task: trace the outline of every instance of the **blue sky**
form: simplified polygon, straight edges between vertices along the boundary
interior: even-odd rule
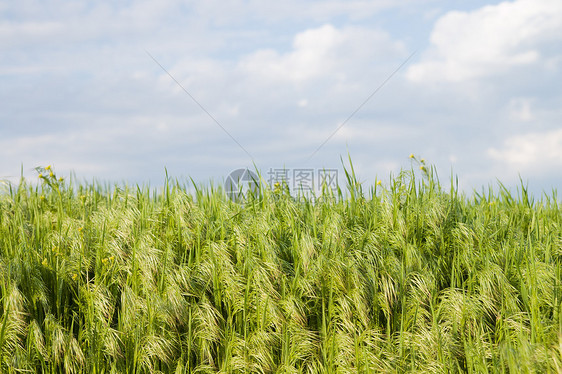
[[[359,179],[368,184],[409,167],[411,152],[436,165],[441,178],[447,180],[452,169],[467,192],[500,181],[509,186],[518,186],[520,174],[536,194],[562,185],[562,2],[554,0],[478,1],[402,0],[254,1],[230,0],[182,1],[178,0],[90,2],[27,0],[0,3],[0,178],[17,180],[22,163],[26,177],[35,178],[35,166],[52,164],[58,173],[66,176],[73,170],[79,179],[161,184],[166,167],[172,177],[220,182],[234,169],[255,165],[265,175],[269,169],[341,168],[340,156],[351,155]],[[310,159],[311,155],[414,50],[416,55]],[[251,158],[148,56],[147,50],[245,148]]]

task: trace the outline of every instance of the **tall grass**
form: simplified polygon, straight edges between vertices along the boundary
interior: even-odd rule
[[[19,183],[0,196],[0,371],[54,373],[255,373],[440,372],[499,373],[522,372],[553,373],[562,371],[562,211],[554,194],[535,201],[523,186],[516,195],[503,188],[469,196],[460,193],[453,178],[449,189],[443,189],[432,168],[422,164],[420,175],[410,169],[365,193],[351,168],[346,171],[348,189],[315,200],[291,197],[287,188],[262,189],[243,204],[231,202],[220,188],[200,187],[191,195],[182,184],[169,180],[163,191],[156,193],[148,188],[75,183],[57,179],[51,169],[43,170],[39,184]]]

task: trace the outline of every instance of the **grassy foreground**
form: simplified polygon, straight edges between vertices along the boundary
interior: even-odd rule
[[[220,189],[200,189],[192,195],[179,184],[170,182],[160,194],[141,187],[106,188],[95,184],[78,185],[60,180],[47,168],[36,186],[24,182],[0,196],[0,373],[32,372],[47,373],[190,373],[369,373],[386,372],[553,373],[562,371],[562,210],[554,195],[535,203],[523,188],[516,197],[505,190],[467,197],[454,188],[443,190],[429,168],[418,178],[409,170],[365,193],[351,171],[348,175],[349,192],[314,202],[291,197],[284,188],[265,190],[245,204],[232,203]]]

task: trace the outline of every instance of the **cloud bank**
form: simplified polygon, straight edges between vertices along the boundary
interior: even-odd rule
[[[350,153],[362,180],[367,183],[409,166],[408,155],[415,152],[435,164],[446,174],[452,167],[466,190],[499,180],[516,184],[520,173],[532,180],[531,188],[548,190],[562,182],[556,170],[562,166],[560,154],[561,80],[562,2],[550,0],[479,1],[460,9],[451,1],[325,1],[289,2],[223,1],[185,2],[173,0],[126,3],[39,1],[5,3],[0,10],[0,124],[0,177],[18,177],[21,164],[31,178],[34,166],[52,164],[62,173],[73,171],[82,178],[160,183],[166,167],[172,175],[219,181],[233,169],[255,165],[264,170],[279,167],[341,168],[340,156]],[[399,72],[338,131],[311,160],[311,155],[414,50],[418,51],[412,62]],[[145,52],[149,51],[198,103],[194,102]],[[215,119],[252,155],[252,159],[214,122]]]

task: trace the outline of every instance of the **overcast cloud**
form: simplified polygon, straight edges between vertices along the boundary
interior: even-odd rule
[[[265,175],[270,168],[340,168],[349,151],[360,179],[369,184],[409,166],[411,152],[436,165],[443,181],[449,178],[451,167],[466,191],[500,181],[515,188],[521,175],[535,193],[562,185],[562,166],[562,2],[554,0],[478,1],[411,0],[301,1],[181,0],[92,2],[22,0],[0,3],[0,178],[18,178],[22,163],[27,177],[34,178],[33,167],[52,164],[61,175],[74,171],[79,179],[163,183],[165,167],[172,177],[221,182],[233,169],[256,165]],[[385,84],[313,157],[309,156],[415,51],[414,57]],[[145,52],[149,52],[244,148],[239,147]]]

